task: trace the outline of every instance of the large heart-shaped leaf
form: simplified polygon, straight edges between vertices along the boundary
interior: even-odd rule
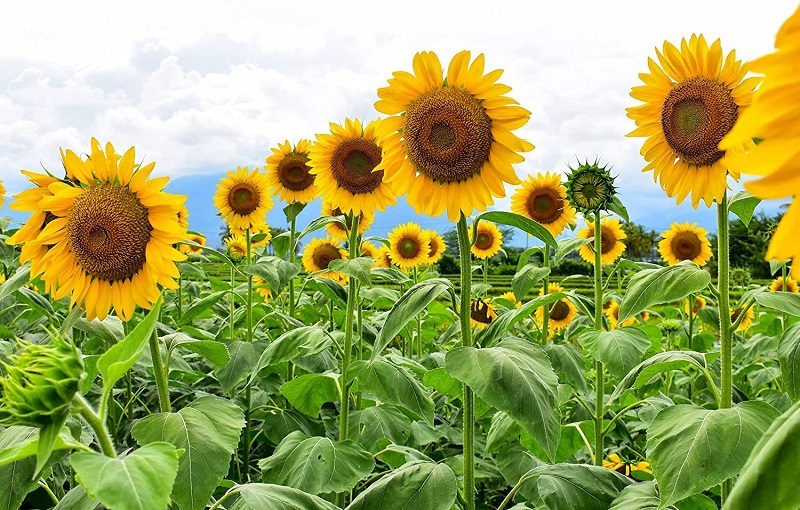
[[[619,316],[620,323],[655,305],[674,302],[701,291],[707,287],[711,281],[710,273],[690,261],[684,261],[676,265],[655,269],[644,270],[632,275],[628,289],[620,305]]]
[[[622,378],[641,361],[641,357],[651,345],[650,339],[643,330],[633,327],[627,327],[610,331],[588,330],[579,336],[578,341],[596,360],[602,361],[612,375],[618,378]]]
[[[511,285],[516,299],[520,302],[534,286],[546,276],[550,274],[550,268],[544,267],[540,267],[535,264],[528,264],[516,273],[512,279]]]
[[[445,464],[438,464],[426,461],[412,461],[392,471],[373,484],[366,490],[357,496],[346,510],[405,510],[414,509],[437,510],[450,510],[455,502],[457,490],[457,484],[455,475],[450,467]]]
[[[408,370],[395,364],[383,357],[378,357],[371,360],[354,364],[352,370],[358,380],[360,390],[374,395],[385,402],[401,406],[408,410],[414,417],[433,423],[434,404],[430,394],[415,376]]]
[[[411,434],[412,422],[399,408],[391,405],[378,405],[368,407],[361,411],[354,411],[350,417],[350,437],[374,454],[390,443],[402,445],[407,442]]]
[[[610,405],[614,401],[625,391],[633,387],[639,388],[645,384],[654,376],[659,373],[691,367],[695,367],[702,370],[707,368],[708,361],[706,356],[714,358],[718,356],[718,352],[706,355],[692,351],[668,351],[666,352],[658,353],[645,360],[629,371],[616,387],[606,404]]]
[[[262,353],[251,374],[251,380],[265,367],[271,366],[300,357],[315,355],[329,346],[331,342],[330,338],[321,327],[314,325],[312,326],[304,326],[287,331],[270,343]]]
[[[529,474],[538,476],[537,492],[550,510],[606,510],[623,489],[633,483],[632,480],[612,470],[602,467],[580,464],[557,464],[555,465],[543,465],[533,469]]]
[[[340,510],[338,507],[318,497],[293,488],[280,485],[252,483],[236,487],[239,497],[230,510]]]
[[[338,382],[338,375],[331,373],[324,374],[306,374],[296,378],[282,385],[280,391],[298,411],[312,417],[318,417],[322,405],[327,402],[337,402],[340,398],[340,390]]]
[[[277,296],[289,282],[293,278],[301,271],[297,265],[289,262],[278,257],[270,256],[259,258],[256,264],[247,265],[241,268],[247,274],[257,276],[265,280],[272,292],[273,296]]]
[[[794,401],[800,400],[800,323],[796,323],[786,329],[781,338],[777,352],[781,370],[781,376],[783,380],[786,391]]]
[[[755,295],[755,300],[762,306],[797,316],[800,315],[800,295],[789,292],[763,292]]]

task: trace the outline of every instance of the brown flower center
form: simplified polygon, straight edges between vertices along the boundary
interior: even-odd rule
[[[439,246],[438,241],[434,235],[430,239],[430,247],[429,252],[428,254],[429,258],[434,258],[432,257],[436,256],[439,250]]]
[[[313,185],[316,176],[309,172],[310,168],[307,163],[309,159],[307,154],[289,154],[284,157],[278,165],[277,173],[279,181],[284,188],[297,192],[305,190]]]
[[[482,105],[482,101],[460,88],[445,87],[433,90],[412,101],[407,108],[404,131],[405,143],[409,159],[418,170],[434,180],[445,183],[464,181],[477,174],[488,159],[492,142],[491,121]]]
[[[616,245],[617,241],[617,238],[613,231],[607,227],[601,225],[601,254],[604,255],[612,251]]]
[[[482,300],[472,301],[470,308],[470,317],[477,322],[484,324],[491,324],[495,317],[493,313],[491,313],[491,309],[489,304]]]
[[[561,299],[554,304],[551,309],[550,314],[550,318],[555,321],[561,321],[565,320],[568,316],[570,311],[569,305],[564,301],[566,300]]]
[[[116,184],[105,184],[87,190],[76,198],[68,213],[66,229],[70,248],[79,266],[88,274],[97,279],[110,282],[132,278],[141,270],[146,261],[146,250],[153,228],[150,223],[148,209],[138,200],[137,196],[124,187]]]
[[[338,248],[330,244],[321,244],[314,251],[312,257],[315,266],[321,270],[327,269],[332,260],[341,259],[343,258]]]
[[[382,150],[378,145],[371,141],[363,139],[355,139],[342,142],[335,152],[331,160],[332,175],[339,185],[355,195],[370,193],[376,189],[381,184],[384,174],[383,170],[373,172],[374,168],[380,164],[382,157]]]
[[[675,258],[679,260],[693,260],[700,255],[702,248],[702,244],[699,238],[694,232],[687,231],[683,231],[675,234],[670,241],[670,248]]]
[[[482,250],[486,250],[490,249],[493,245],[494,240],[494,236],[489,233],[485,232],[479,232],[476,238],[475,245],[478,249]]]
[[[397,249],[400,255],[405,259],[413,259],[417,257],[421,250],[421,246],[417,239],[410,237],[403,237],[398,241]]]
[[[234,185],[229,192],[228,197],[228,203],[233,212],[239,215],[244,216],[248,215],[257,209],[260,203],[260,191],[254,186],[247,182],[241,182]]]
[[[564,200],[556,190],[546,188],[533,191],[529,196],[527,202],[527,210],[530,217],[534,220],[542,224],[549,224],[554,222],[560,218],[562,210],[564,206]]]
[[[741,308],[736,308],[731,314],[731,322],[736,322],[743,311],[743,309]]]
[[[718,144],[734,125],[738,116],[738,107],[726,86],[709,78],[699,76],[682,81],[675,85],[666,97],[662,107],[661,125],[667,142],[680,158],[690,165],[699,166],[709,166],[723,157],[724,151],[718,150]]]

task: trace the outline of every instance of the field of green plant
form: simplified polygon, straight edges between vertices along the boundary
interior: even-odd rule
[[[11,209],[31,214],[24,223],[0,223],[0,507],[69,510],[336,510],[546,510],[797,510],[800,506],[797,477],[800,458],[800,315],[797,204],[792,204],[765,249],[771,279],[756,279],[730,264],[731,220],[748,229],[760,199],[794,195],[784,182],[797,182],[780,151],[799,150],[797,60],[800,55],[800,9],[778,35],[776,53],[746,64],[699,35],[663,46],[631,92],[632,136],[643,136],[642,156],[667,196],[718,211],[715,241],[689,217],[659,235],[659,263],[625,258],[628,213],[606,164],[590,160],[521,180],[513,169],[534,146],[513,134],[530,116],[498,81],[501,71],[484,71],[484,56],[461,52],[443,65],[432,51],[415,54],[411,71],[398,71],[377,94],[376,110],[386,117],[369,123],[350,118],[311,140],[282,143],[266,156],[264,168],[237,168],[219,182],[213,204],[226,224],[225,249],[214,249],[191,227],[184,197],[168,193],[153,164],[92,138],[90,150],[62,150],[63,174],[24,172],[31,186],[10,198]],[[445,237],[411,222],[397,225],[386,238],[365,235],[377,212],[391,208],[402,195],[419,214],[446,216],[453,223],[457,274],[444,274]],[[492,274],[489,261],[503,249],[502,229],[513,229],[533,240],[510,264],[512,274]],[[275,234],[264,221],[273,206],[284,211],[288,230]],[[307,224],[298,223],[299,213],[320,196],[324,214]],[[730,182],[756,167],[762,179],[729,194]],[[583,259],[589,274],[555,275],[553,269]],[[511,189],[510,211],[489,207]]]

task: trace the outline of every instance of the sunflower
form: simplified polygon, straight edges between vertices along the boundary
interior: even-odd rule
[[[607,310],[604,310],[609,323],[609,329],[613,330],[616,329],[625,327],[630,326],[636,323],[636,317],[632,317],[626,320],[619,324],[619,312],[620,308],[619,304],[616,300],[612,300]]]
[[[753,321],[755,317],[755,313],[752,306],[747,308],[744,318],[737,328],[737,331],[741,330],[745,330],[749,328]],[[730,318],[732,323],[738,319],[744,309],[741,306],[734,309],[733,307],[731,310],[731,314]]]
[[[238,167],[236,171],[229,171],[226,177],[222,179],[218,185],[214,200],[214,204],[225,221],[233,232],[240,232],[252,227],[264,221],[267,213],[273,206],[273,201],[270,195],[269,184],[265,175],[256,167],[252,172],[246,167]]]
[[[560,235],[568,224],[575,225],[576,221],[576,210],[566,201],[567,189],[561,182],[561,175],[548,172],[544,174],[539,173],[535,178],[531,175],[514,194],[511,199],[511,211],[534,220],[546,227],[554,237]]]
[[[625,244],[620,241],[627,237],[621,227],[620,223],[616,218],[602,218],[601,225],[601,262],[604,264],[611,264],[617,260],[623,253],[625,249]],[[593,243],[580,247],[579,254],[582,259],[590,263],[594,263],[594,256]],[[580,229],[577,235],[578,238],[594,238],[594,223],[586,220],[587,228]]]
[[[230,259],[239,260],[243,258],[247,255],[247,241],[244,235],[238,234],[225,237],[224,242],[227,248]]]
[[[360,246],[360,256],[372,258],[377,260],[378,257],[379,247],[372,243],[368,242],[362,242]]]
[[[635,464],[630,462],[623,461],[618,454],[614,453],[609,455],[608,460],[603,460],[603,466],[626,476],[631,477],[633,471],[641,471],[652,475],[652,470],[650,465],[648,462],[642,461]]]
[[[391,249],[383,244],[378,250],[376,254],[375,261],[372,266],[375,268],[392,268],[393,264],[391,257]]]
[[[279,195],[279,199],[288,203],[296,202],[305,203],[311,202],[317,195],[315,184],[315,175],[311,173],[311,168],[309,164],[309,154],[311,147],[311,140],[300,140],[293,148],[288,140],[272,149],[272,153],[266,160],[266,177],[273,194]]]
[[[392,230],[389,234],[390,248],[390,256],[392,263],[404,270],[413,268],[428,262],[428,255],[430,251],[430,242],[428,238],[422,235],[421,229],[419,225],[412,222],[399,225]]]
[[[345,221],[347,228],[341,223],[335,222],[328,223],[326,226],[327,233],[333,238],[343,242],[348,242],[348,232],[352,227],[352,220],[348,220],[348,215],[345,215]],[[358,230],[359,235],[363,235],[371,226],[375,219],[374,212],[364,209],[359,213]],[[321,215],[324,216],[340,216],[344,214],[342,210],[338,207],[334,207],[329,201],[323,201]]]
[[[360,120],[345,119],[344,126],[330,123],[331,134],[318,134],[310,152],[311,173],[315,175],[317,188],[325,200],[344,212],[358,214],[363,211],[372,215],[376,209],[384,211],[388,205],[397,203],[393,188],[385,179],[383,167],[383,139],[377,132],[381,121],[375,120],[364,126]]]
[[[331,279],[343,284],[347,279],[346,275],[340,272],[328,271],[328,267],[331,261],[339,259],[347,260],[347,253],[336,240],[329,238],[323,239],[313,239],[306,248],[303,254],[302,261],[306,271],[310,273],[319,271],[327,271],[315,276],[317,276]]]
[[[797,90],[797,63],[800,59],[800,46],[797,42],[800,29],[800,7],[786,21],[777,34],[775,43],[776,51],[752,61],[751,70],[763,74],[763,82],[753,98],[752,106],[743,113],[731,132],[720,142],[720,149],[728,151],[723,163],[732,170],[759,175],[761,179],[745,183],[746,190],[762,198],[772,199],[800,196],[800,174],[797,170],[797,163],[800,158],[800,123],[796,120],[800,114],[800,101]],[[795,236],[800,229],[800,203],[795,199],[788,208],[773,235],[766,253],[766,260],[781,260],[794,259],[792,277],[800,281],[800,245]],[[751,139],[758,138],[761,142],[754,148]],[[743,145],[749,150],[743,152],[734,150]]]
[[[180,251],[187,254],[201,254],[203,251],[203,249],[195,246],[181,243],[180,247]],[[187,235],[186,239],[202,246],[206,246],[206,237],[199,234],[191,234],[191,233]]]
[[[446,211],[451,222],[458,220],[461,213],[468,218],[475,209],[482,211],[494,203],[494,197],[505,197],[505,183],[516,185],[520,182],[512,165],[525,160],[519,153],[531,151],[534,146],[511,133],[528,122],[531,114],[510,97],[504,96],[512,88],[497,82],[503,70],[492,71],[484,75],[484,57],[482,53],[471,63],[470,51],[461,51],[451,59],[445,80],[442,65],[434,52],[418,52],[413,59],[414,74],[403,71],[395,72],[387,87],[380,88],[375,106],[379,112],[390,115],[383,123],[382,130],[387,134],[385,166],[387,180],[395,184],[398,195],[408,194],[408,201],[418,212],[437,217]]]
[[[516,308],[520,308],[522,303],[518,301],[517,301],[516,297],[512,291],[508,291],[498,296],[498,298],[507,300],[514,304]]]
[[[502,234],[497,226],[493,223],[484,221],[485,222],[479,222],[473,245],[471,247],[471,251],[474,256],[480,259],[487,259],[492,257],[498,253],[502,246]]]
[[[664,260],[671,266],[685,260],[689,260],[702,267],[712,258],[711,244],[707,237],[708,232],[704,228],[697,227],[697,222],[690,225],[688,221],[681,224],[675,222],[671,224],[670,229],[661,234],[662,239],[658,245],[658,250]]]
[[[800,293],[800,289],[798,287],[797,281],[787,276],[784,286],[784,280],[782,277],[778,277],[771,282],[769,289],[770,291],[775,292],[783,291],[797,294]]]
[[[720,201],[727,188],[727,166],[721,161],[726,153],[717,146],[732,128],[751,101],[753,92],[760,78],[743,79],[749,66],[736,59],[734,50],[724,59],[720,41],[716,40],[710,47],[703,36],[692,35],[689,40],[683,39],[679,48],[665,41],[661,52],[655,49],[660,65],[652,59],[648,59],[649,73],[639,74],[645,84],[633,88],[630,96],[645,103],[626,110],[638,127],[627,136],[647,137],[640,152],[647,162],[643,171],[654,170],[654,177],[670,197],[677,197],[678,205],[691,193],[693,207],[697,208],[701,198],[709,208],[713,201]],[[732,177],[738,181],[739,172],[731,170]]]
[[[261,295],[265,302],[272,298],[272,292],[267,283],[264,279],[258,276],[253,276],[253,284],[256,291],[259,295]]]
[[[3,185],[3,181],[1,179],[0,181],[0,208],[2,208],[4,203],[6,190]]]
[[[53,216],[33,243],[45,247],[50,246],[40,261],[45,267],[41,278],[56,300],[71,295],[70,305],[83,304],[87,320],[104,319],[112,306],[123,321],[129,320],[138,306],[149,310],[159,297],[159,285],[172,289],[177,288],[178,269],[175,263],[187,257],[171,246],[186,238],[186,231],[177,223],[178,213],[186,197],[163,193],[168,177],[149,179],[155,163],[140,167],[135,164],[135,150],[132,146],[123,156],[118,155],[110,143],[103,149],[93,137],[91,154],[85,162],[72,150],[62,151],[63,165],[75,177],[74,186],[59,181],[51,183],[47,188],[53,195],[40,199],[39,208]]]
[[[428,229],[422,231],[422,235],[428,238],[430,246],[427,263],[431,265],[437,263],[445,252],[446,246],[443,237],[436,231]]]
[[[476,299],[471,301],[470,310],[471,324],[480,328],[483,328],[489,325],[497,319],[497,314],[493,305],[488,301],[484,299]]]
[[[707,305],[707,300],[700,296],[694,296],[694,304],[692,310],[692,312],[695,316],[699,311],[701,309]],[[688,299],[684,304],[684,313],[689,314],[689,304]]]
[[[566,298],[562,298],[551,305],[549,319],[549,335],[566,328],[574,319],[577,313],[577,309],[573,303]],[[544,312],[544,307],[540,307],[535,311],[538,324],[543,324]],[[549,293],[563,292],[563,288],[556,283],[549,283]],[[542,288],[539,293],[540,296],[544,296],[544,289]]]
[[[184,202],[181,206],[177,214],[177,220],[180,227],[184,229],[188,229],[189,224],[188,219],[190,215],[188,209]]]

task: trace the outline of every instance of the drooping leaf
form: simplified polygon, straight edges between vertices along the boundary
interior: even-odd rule
[[[357,257],[357,258],[345,260],[340,259],[330,261],[329,269],[333,271],[341,272],[365,285],[371,284],[371,271],[373,259],[366,257]]]
[[[518,309],[511,310],[501,315],[487,327],[477,332],[475,336],[475,340],[482,345],[489,345],[504,336],[510,329],[515,324],[521,321],[535,312],[538,307],[547,306],[567,296],[562,292],[556,292],[543,296],[537,297],[527,302]]]
[[[632,276],[627,291],[620,305],[619,318],[620,323],[655,305],[674,302],[701,291],[707,287],[711,281],[710,273],[690,261],[684,261],[678,264],[658,269],[650,269],[641,271]]]
[[[298,357],[312,356],[321,352],[331,344],[331,340],[323,329],[319,326],[313,325],[288,330],[270,343],[262,353],[252,372],[252,377],[256,376],[263,368],[292,360]]]
[[[253,483],[237,486],[238,498],[230,510],[340,510],[338,507],[318,497],[290,487],[280,485]]]
[[[558,242],[558,247],[555,254],[554,264],[558,264],[565,257],[574,251],[592,242],[592,239],[574,237],[562,240]]]
[[[300,269],[297,265],[275,256],[266,256],[259,259],[256,263],[242,267],[242,271],[248,274],[260,277],[265,280],[272,292],[273,296],[277,296],[288,284],[290,280],[299,274]]]
[[[614,401],[626,390],[633,387],[639,388],[645,384],[655,375],[664,372],[681,369],[692,366],[701,369],[707,368],[707,358],[701,353],[690,351],[668,351],[655,354],[629,371],[616,387],[608,401],[609,406]],[[707,355],[711,357],[717,357],[717,353]]]
[[[231,457],[239,442],[240,431],[244,426],[244,417],[240,408],[228,400],[214,396],[205,396],[196,400],[176,413],[159,413],[145,417],[134,424],[131,433],[141,446],[157,442],[166,442],[184,451],[179,460],[176,480],[171,497],[181,510],[199,510],[205,508],[214,491],[228,471]]]
[[[221,387],[225,393],[229,393],[243,380],[249,375],[256,363],[259,355],[254,344],[250,342],[234,341],[228,346],[228,350],[230,357],[230,361],[222,369],[215,371],[215,375],[219,382]]]
[[[375,462],[371,454],[356,443],[350,440],[336,442],[324,437],[307,437],[300,432],[293,432],[281,441],[271,456],[258,462],[264,481],[292,487],[313,494],[333,492],[341,492],[352,489],[358,481],[373,470]]]
[[[182,325],[190,324],[195,319],[212,307],[230,292],[229,290],[224,290],[211,293],[194,302],[181,314],[179,324]]]
[[[602,361],[611,374],[618,378],[622,378],[641,361],[641,357],[650,347],[651,343],[646,333],[640,329],[633,327],[626,327],[609,331],[588,330],[579,336],[578,341],[596,360]]]
[[[800,323],[795,323],[785,330],[781,338],[778,348],[777,353],[781,369],[781,377],[784,382],[784,386],[786,391],[794,402],[800,400]]]
[[[656,481],[649,481],[630,485],[626,487],[621,491],[608,510],[658,510],[660,505],[660,499],[656,485]],[[667,506],[663,510],[676,510],[674,506]]]
[[[800,295],[789,292],[778,291],[780,292],[765,292],[756,294],[755,299],[762,306],[797,316],[800,315]]]
[[[340,398],[340,391],[337,374],[328,373],[326,374],[306,374],[296,378],[282,385],[280,391],[298,411],[312,417],[318,417],[322,405],[327,402],[337,402]]]
[[[578,464],[561,464],[549,465],[545,464],[533,469],[529,474],[537,476],[538,480],[537,485],[538,493],[549,509],[554,510],[606,510],[623,489],[633,483],[631,479],[607,468],[592,465]]]
[[[30,264],[26,264],[21,267],[10,277],[4,282],[0,284],[0,301],[25,285],[30,279]]]
[[[745,190],[740,190],[731,197],[728,206],[728,210],[735,215],[747,226],[748,226],[752,218],[755,209],[762,200]]]
[[[395,364],[383,357],[377,357],[354,366],[353,370],[358,381],[360,390],[374,395],[384,402],[402,406],[418,419],[423,419],[432,425],[434,412],[434,403],[429,393],[415,376],[408,370]]]
[[[178,347],[185,349],[200,355],[218,368],[224,368],[230,360],[230,355],[227,348],[223,343],[212,340],[198,340],[184,333],[179,332],[163,337],[169,352]]]
[[[542,241],[551,247],[556,248],[557,244],[551,233],[543,226],[539,223],[533,220],[518,214],[504,211],[489,211],[478,214],[473,222],[473,228],[472,237],[474,238],[477,230],[477,226],[481,220],[502,224],[518,228]]]
[[[352,501],[346,510],[407,510],[414,509],[437,510],[450,510],[455,502],[457,490],[456,476],[448,465],[424,461],[412,461],[392,471],[370,486]]]
[[[534,286],[546,276],[550,273],[550,268],[546,267],[540,267],[534,264],[528,264],[515,274],[512,279],[511,286],[515,296],[518,301],[522,301],[523,299]]]
[[[349,437],[363,446],[372,453],[378,452],[388,442],[398,445],[404,445],[410,437],[412,428],[412,422],[403,412],[393,405],[376,405],[352,413],[350,419],[350,432]]]
[[[66,494],[58,503],[53,510],[93,510],[99,506],[100,502],[96,499],[91,497],[87,494],[82,486],[77,485]]]
[[[160,298],[155,304],[152,309],[138,325],[120,342],[110,348],[99,358],[97,365],[103,378],[104,387],[108,392],[120,378],[132,367],[148,344],[149,340],[155,329],[161,306]]]

